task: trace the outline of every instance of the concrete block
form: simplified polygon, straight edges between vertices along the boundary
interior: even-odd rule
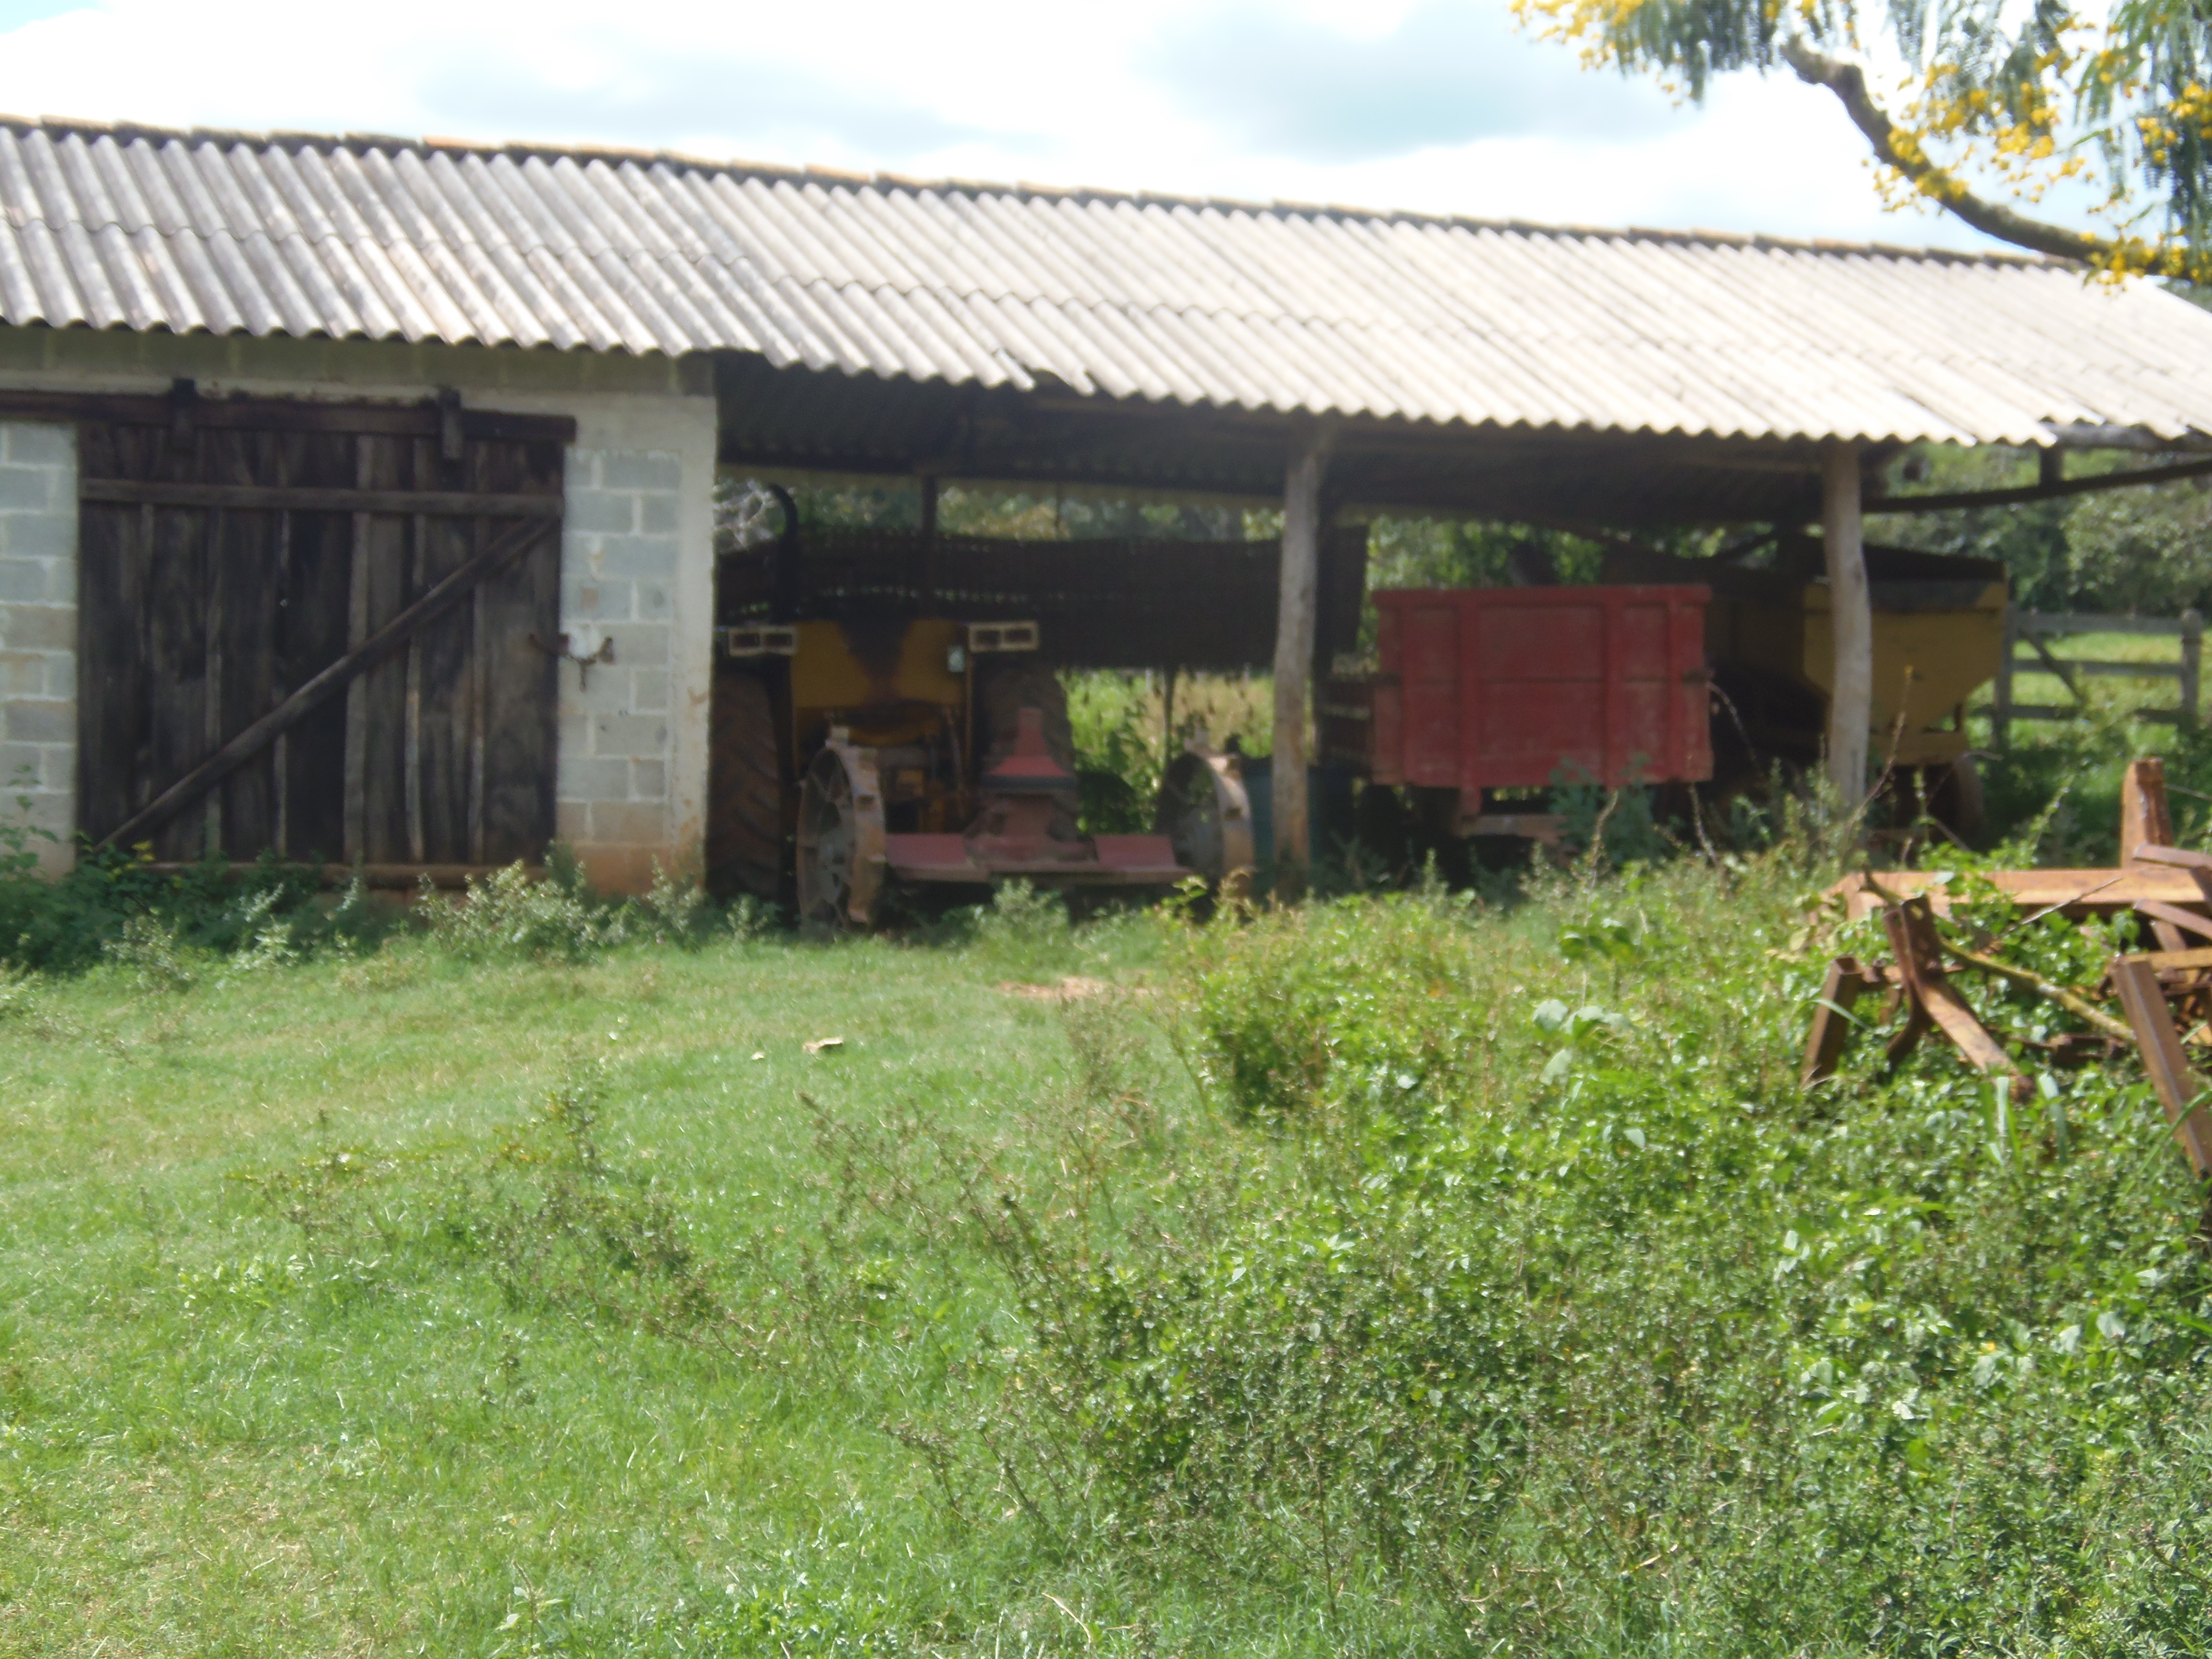
[[[675,453],[665,452],[603,452],[599,457],[601,465],[598,477],[601,487],[609,489],[679,491],[683,484],[681,458]]]
[[[589,883],[600,892],[613,895],[642,895],[651,889],[654,857],[667,849],[650,847],[605,846],[586,844],[579,848],[579,859]]]
[[[76,708],[74,702],[15,700],[5,705],[4,723],[5,734],[11,741],[45,744],[74,743],[76,736]]]
[[[664,621],[672,617],[673,611],[670,586],[657,583],[647,582],[640,584],[637,589],[635,614],[641,621]]]
[[[24,604],[0,605],[0,647],[18,650],[74,651],[76,642],[77,614],[75,607]]]
[[[59,700],[73,700],[77,694],[77,667],[74,653],[57,652],[46,653],[46,673],[45,696]]]
[[[639,668],[631,673],[630,711],[642,714],[665,711],[668,707],[669,674],[665,668]]]
[[[634,613],[634,586],[627,580],[605,581],[586,580],[563,588],[562,613],[564,630],[572,618],[580,621],[629,620]]]
[[[4,434],[6,460],[15,465],[54,467],[73,467],[75,459],[74,430],[69,424],[36,422],[0,423],[0,434]]]
[[[76,550],[76,528],[72,515],[64,512],[0,514],[0,555],[19,558],[72,560]]]
[[[0,512],[49,512],[58,505],[57,487],[61,477],[58,469],[49,467],[24,467],[0,465]]]
[[[588,756],[591,752],[591,722],[588,717],[562,708],[558,714],[556,722],[556,756],[580,755]]]
[[[641,513],[638,528],[644,533],[673,535],[678,531],[681,496],[676,493],[650,492],[640,495]]]
[[[596,664],[585,674],[580,665],[564,665],[562,670],[564,684],[562,706],[588,714],[626,714],[636,712],[632,696],[630,672],[618,665]]]
[[[573,846],[588,840],[590,827],[590,809],[587,803],[556,799],[555,838]]]
[[[570,493],[565,503],[564,526],[572,532],[631,534],[638,528],[638,496],[634,493],[593,490]]]
[[[0,742],[0,800],[11,801],[14,794],[40,790],[46,786],[46,772],[47,757],[56,751],[48,747],[32,744]]]
[[[38,789],[21,791],[6,801],[8,808],[15,809],[17,799],[27,797],[29,806],[21,810],[29,822],[47,828],[65,831],[71,827],[73,796],[53,788],[43,787]]]
[[[665,666],[669,661],[672,645],[672,629],[665,623],[632,623],[625,624],[611,624],[601,629],[601,638],[614,641],[617,663],[633,669]]]
[[[678,543],[673,537],[625,535],[611,535],[601,538],[599,551],[591,568],[593,575],[601,578],[622,578],[668,580],[676,570],[678,556]]]
[[[602,759],[567,754],[561,755],[556,769],[556,801],[623,800],[629,798],[631,762],[623,759]]]
[[[43,603],[51,597],[48,592],[49,571],[45,561],[0,556],[0,603]],[[0,524],[7,524],[6,519],[0,519]]]
[[[663,757],[668,753],[671,727],[664,717],[622,714],[603,714],[593,717],[592,753],[597,757]]]
[[[657,849],[666,838],[665,808],[658,803],[596,802],[590,804],[591,842],[602,845],[611,844]]]
[[[44,698],[47,694],[50,656],[46,653],[0,651],[0,694],[10,697]]]
[[[637,760],[631,762],[630,794],[635,799],[644,800],[661,800],[666,797],[666,764],[660,761]]]

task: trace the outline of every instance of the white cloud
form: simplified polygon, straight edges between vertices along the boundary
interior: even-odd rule
[[[1880,211],[1858,139],[1827,95],[1784,81],[1724,82],[1705,108],[1674,108],[1645,86],[1578,71],[1566,50],[1512,35],[1500,0],[1319,0],[1262,8],[1251,0],[944,1],[933,7],[866,0],[800,6],[751,0],[671,0],[613,9],[597,0],[390,0],[371,11],[283,0],[105,0],[0,33],[0,109],[201,125],[598,141],[857,168],[1309,200],[1574,222],[1680,225],[1910,241],[1972,242],[1961,227]]]

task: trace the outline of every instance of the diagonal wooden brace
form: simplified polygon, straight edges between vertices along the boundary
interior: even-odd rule
[[[1921,896],[1886,909],[1883,915],[1907,1004],[1906,1023],[1889,1042],[1887,1058],[1893,1066],[1900,1062],[1931,1025],[1942,1030],[1970,1063],[1986,1074],[2007,1078],[2014,1098],[2026,1098],[2031,1084],[1949,981],[1942,965],[1942,951],[1928,899]]]

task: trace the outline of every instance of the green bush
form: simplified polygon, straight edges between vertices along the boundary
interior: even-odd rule
[[[2212,1528],[2196,1498],[2211,1469],[2212,1278],[2191,1238],[2203,1200],[2132,1066],[2037,1073],[2032,1102],[2017,1105],[1934,1042],[1885,1079],[1876,1042],[1851,1052],[1841,1081],[1802,1091],[1796,1054],[1826,951],[1871,939],[1807,933],[1805,867],[1784,853],[1718,872],[1686,864],[1595,886],[1560,885],[1505,921],[1434,896],[1339,902],[1189,931],[1170,1024],[1214,1109],[1170,1146],[1127,1130],[1111,1085],[1013,1151],[925,1142],[874,1154],[897,1178],[908,1225],[967,1235],[1000,1264],[1015,1329],[973,1358],[977,1455],[1056,1546],[1369,1607],[1395,1600],[1438,1644],[1468,1651],[2199,1651],[2212,1609]],[[2091,978],[2120,938],[2086,939],[2054,917],[2023,947],[2048,969]],[[2021,1040],[2066,1022],[2010,994],[1985,1000],[1988,1018]],[[1983,902],[1960,873],[1962,918]]]

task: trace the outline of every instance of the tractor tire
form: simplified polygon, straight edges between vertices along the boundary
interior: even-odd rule
[[[753,672],[726,669],[716,676],[712,700],[708,857],[709,890],[720,897],[750,895],[772,903],[781,899],[784,862],[784,791],[773,701],[767,683]]]
[[[977,695],[978,743],[985,773],[1012,751],[1018,732],[1020,710],[1027,706],[1042,711],[1045,744],[1053,759],[1072,774],[1075,769],[1066,690],[1051,667],[1031,655],[1015,655],[990,662],[979,671]]]

